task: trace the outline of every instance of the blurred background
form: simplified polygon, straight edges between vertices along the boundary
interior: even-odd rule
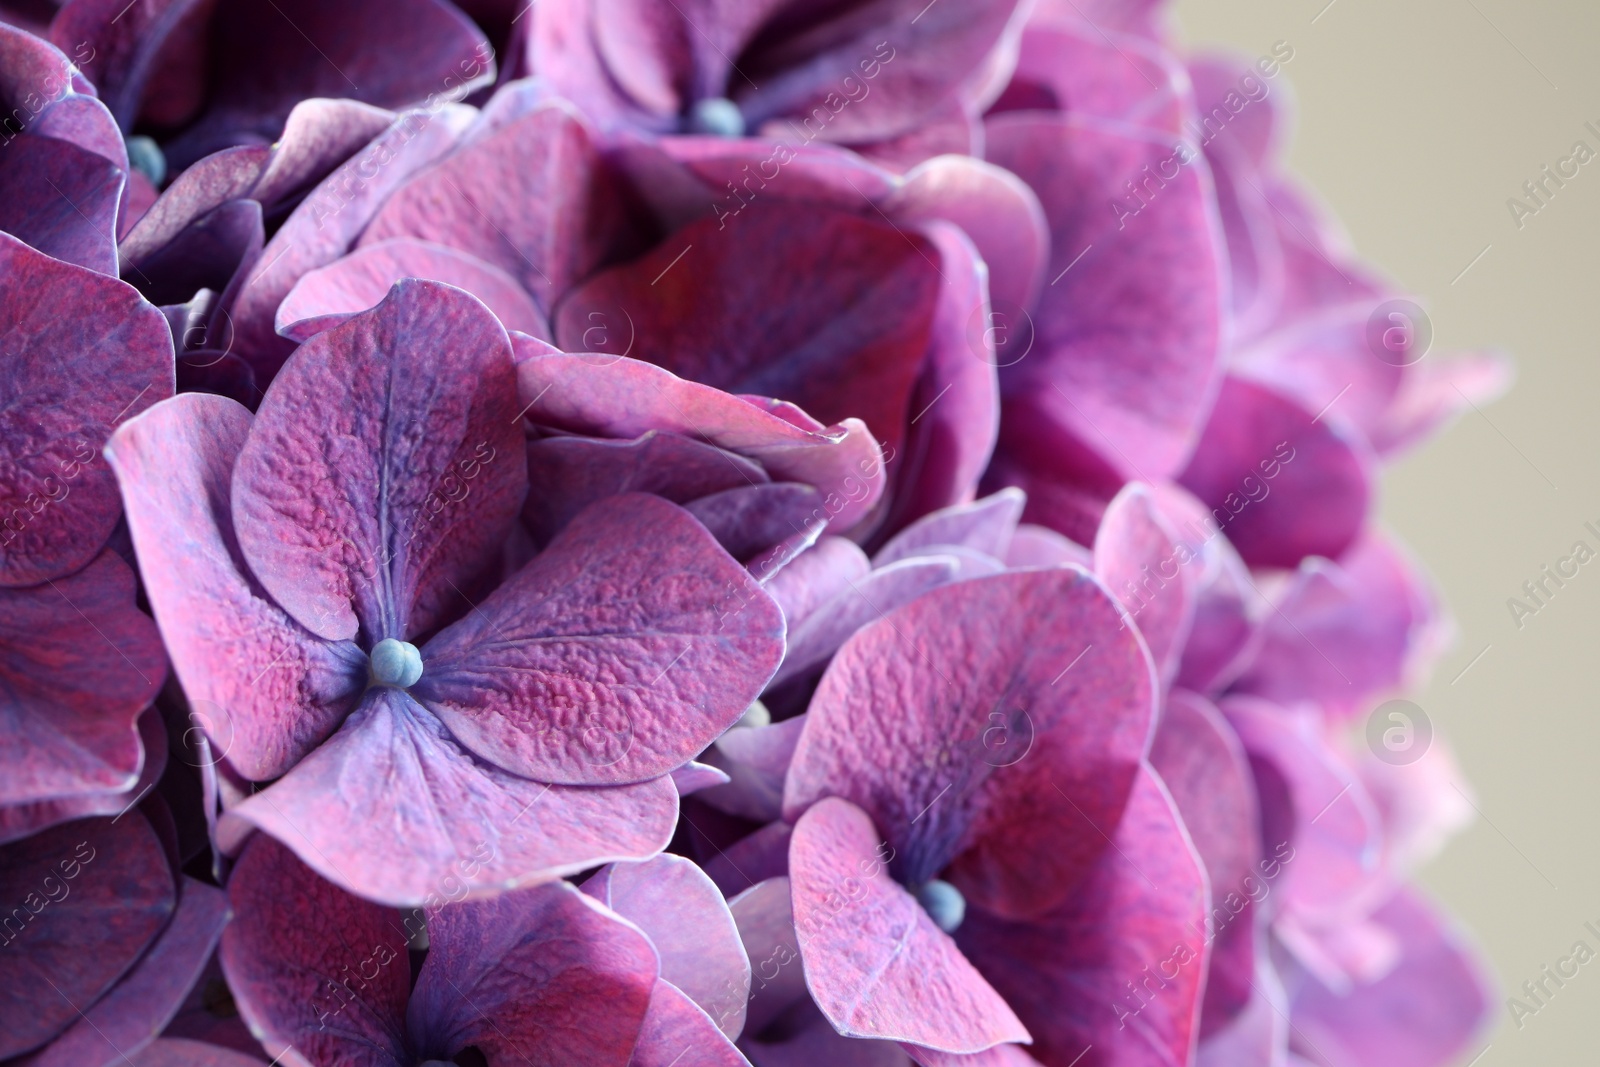
[[[1434,324],[1433,352],[1498,346],[1514,355],[1519,376],[1511,392],[1397,465],[1385,478],[1381,514],[1431,571],[1458,625],[1457,639],[1428,686],[1412,696],[1452,744],[1479,813],[1475,823],[1421,874],[1424,882],[1476,935],[1504,986],[1495,1029],[1461,1059],[1477,1067],[1600,1062],[1600,958],[1586,964],[1518,1026],[1504,1000],[1583,941],[1600,952],[1600,890],[1600,708],[1600,557],[1588,562],[1533,614],[1515,618],[1507,602],[1554,564],[1580,540],[1600,551],[1600,489],[1600,157],[1584,166],[1534,215],[1513,216],[1508,199],[1533,204],[1521,187],[1585,142],[1600,153],[1600,5],[1588,0],[1178,0],[1176,11],[1189,46],[1263,55],[1284,40],[1295,50],[1285,70],[1297,113],[1287,159],[1343,221],[1360,253],[1423,302]]]

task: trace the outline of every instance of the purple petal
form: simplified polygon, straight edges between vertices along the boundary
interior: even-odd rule
[[[79,573],[36,587],[0,590],[0,689],[6,696],[0,704],[0,755],[7,772],[0,780],[0,804],[30,803],[75,794],[124,790],[134,784],[144,760],[137,724],[140,712],[156,697],[165,679],[165,658],[152,621],[135,607],[133,574],[109,548]]]
[[[1101,1057],[1097,1062],[1130,1067],[1163,1067],[1189,1063],[1196,1042],[1207,956],[1205,911],[1209,901],[1204,872],[1166,791],[1148,769],[1137,778],[1115,838],[1076,893],[1057,909],[1033,922],[1005,921],[971,909],[957,937],[961,946],[1022,1016],[1034,1037],[1033,1053],[1041,1062],[1060,1067],[1094,1047]]]
[[[124,184],[124,171],[102,156],[67,141],[25,131],[6,142],[5,166],[0,166],[0,229],[54,258],[113,278],[118,273],[115,231],[118,208]]]
[[[825,795],[838,795],[866,809],[895,850],[895,875],[916,886],[955,862],[948,875],[972,903],[1012,916],[1036,914],[1058,903],[1106,846],[1099,828],[1115,827],[1152,729],[1156,684],[1147,652],[1107,593],[1083,571],[1064,569],[1008,573],[937,588],[858,631],[836,655],[817,690],[786,782],[785,814],[792,819]]]
[[[281,1057],[292,1047],[304,1063],[348,1063],[355,1067],[395,1067],[410,1062],[404,1030],[410,975],[406,948],[407,932],[399,912],[346,894],[305,867],[283,845],[259,834],[244,851],[229,881],[228,891],[234,919],[223,932],[219,957],[238,1010],[271,1056]]]
[[[555,430],[613,438],[633,438],[656,429],[705,442],[760,464],[774,480],[813,485],[825,494],[823,515],[832,529],[847,530],[876,506],[884,489],[886,459],[860,419],[848,418],[834,426],[823,426],[792,405],[729,393],[678,377],[656,366],[628,358],[560,353],[521,338],[514,338],[520,394],[528,420]]]
[[[229,917],[227,899],[223,891],[185,876],[181,884],[176,910],[167,926],[139,961],[108,994],[86,1009],[78,1020],[38,1055],[29,1060],[29,1067],[112,1067],[158,1034],[170,1021],[210,957]]]
[[[1287,1067],[1288,1005],[1285,993],[1270,960],[1264,954],[1255,961],[1250,1003],[1222,1028],[1204,1036],[1197,1051],[1196,1067]]]
[[[8,1023],[0,1038],[0,1057],[8,1058],[42,1045],[76,1021],[81,1009],[96,1002],[131,966],[164,927],[177,904],[174,884],[160,840],[144,817],[135,811],[118,824],[106,818],[64,824],[0,849],[0,892],[13,904],[5,930],[6,950],[0,957],[0,1014]]]
[[[1417,893],[1404,889],[1374,914],[1377,921],[1400,941],[1402,961],[1382,979],[1340,996],[1310,980],[1293,997],[1294,1044],[1303,1054],[1337,1067],[1442,1067],[1467,1053],[1488,1025],[1493,984],[1477,955],[1460,933]]]
[[[406,183],[382,206],[360,239],[363,246],[397,237],[411,237],[461,250],[513,277],[547,309],[574,283],[592,272],[619,239],[625,219],[622,197],[611,187],[588,123],[567,105],[550,103],[469,141],[450,157]]]
[[[1305,917],[1321,921],[1344,921],[1375,891],[1379,880],[1380,826],[1377,812],[1364,786],[1320,735],[1321,723],[1316,715],[1276,706],[1252,697],[1229,697],[1221,707],[1250,757],[1260,797],[1263,845],[1283,862],[1282,905]]]
[[[1286,705],[1308,700],[1317,702],[1328,712],[1347,715],[1367,711],[1370,699],[1394,691],[1419,674],[1441,642],[1437,597],[1415,564],[1389,539],[1375,531],[1365,534],[1336,565],[1322,560],[1307,560],[1286,587],[1274,611],[1263,620],[1260,651],[1235,684],[1235,689]]]
[[[728,903],[752,970],[752,981],[745,1028],[750,1036],[760,1035],[770,1024],[798,1003],[810,1001],[792,913],[790,880],[785,874],[765,879],[732,897]]]
[[[703,1009],[669,982],[658,980],[651,995],[648,1012],[643,1023],[629,1063],[631,1067],[746,1067],[749,1063]]]
[[[782,608],[791,633],[817,609],[869,573],[871,564],[864,552],[853,542],[839,536],[825,536],[783,569],[765,587]]]
[[[301,625],[327,639],[378,638],[408,639],[435,626],[460,605],[461,590],[494,563],[526,490],[524,447],[517,424],[515,381],[506,333],[485,307],[467,294],[434,282],[407,280],[396,284],[382,304],[303,344],[269,390],[236,463],[232,501],[240,548],[256,578]]]
[[[150,601],[179,681],[215,752],[251,779],[264,780],[280,776],[326,737],[355,704],[367,675],[366,657],[353,644],[324,642],[306,631],[255,588],[238,552],[230,506],[232,466],[249,433],[252,418],[243,407],[221,397],[188,394],[163,403],[119,430],[107,453],[122,483],[129,524]]]
[[[170,159],[181,166],[228,144],[276,140],[295,104],[312,97],[348,97],[381,107],[394,108],[461,95],[494,78],[487,41],[466,16],[444,0],[356,0],[333,8],[306,0],[255,0],[221,6],[211,18],[209,45],[214,74],[207,111],[166,149]]]
[[[359,312],[379,305],[394,284],[407,276],[445,283],[466,290],[484,302],[507,330],[517,330],[539,337],[548,336],[548,327],[536,303],[513,277],[467,253],[409,238],[397,238],[365,246],[330,265],[307,273],[296,283],[276,312],[278,333],[301,342]]]
[[[1294,567],[1308,554],[1337,558],[1354,540],[1363,526],[1374,490],[1370,449],[1331,420],[1316,421],[1314,412],[1266,386],[1231,376],[1226,379],[1194,456],[1177,480],[1207,506],[1242,558],[1254,567]]]
[[[732,729],[722,735],[704,755],[705,759],[726,771],[731,780],[727,785],[706,790],[700,797],[703,802],[725,812],[761,822],[770,822],[781,817],[785,777],[805,722],[804,715],[768,725]]]
[[[1161,514],[1148,488],[1132,482],[1108,506],[1096,536],[1094,551],[1096,576],[1118,597],[1145,639],[1163,682],[1167,684],[1175,677],[1194,617],[1193,577],[1177,547],[1177,536]]]
[[[218,829],[219,844],[231,852],[254,826],[283,841],[319,874],[354,893],[400,906],[433,905],[443,893],[482,894],[561,877],[614,860],[646,858],[664,847],[672,833],[678,797],[666,775],[633,785],[599,788],[548,785],[522,778],[475,759],[423,708],[400,691],[386,688],[350,717],[339,731],[273,786],[225,812]]]
[[[276,334],[275,311],[300,277],[343,256],[386,199],[415,174],[451,150],[474,118],[472,109],[447,104],[433,111],[404,113],[362,150],[354,154],[309,192],[265,246],[257,263],[242,273],[230,314],[235,330],[233,347],[253,365],[262,383],[269,382],[295,345]]]
[[[790,853],[794,921],[811,995],[836,1029],[847,1036],[898,1040],[952,1052],[978,1052],[1004,1041],[1028,1041],[1028,1031],[907,890],[889,877],[884,857],[892,855],[864,811],[845,800],[829,797],[810,807],[796,825]]]
[[[1372,444],[1384,457],[1396,455],[1441,431],[1447,424],[1470,408],[1490,403],[1509,389],[1514,373],[1509,359],[1501,353],[1490,351],[1463,354],[1437,361],[1427,361],[1411,367],[1381,425],[1371,431]]]
[[[794,483],[765,483],[735,487],[691,501],[685,509],[707,529],[733,558],[747,565],[760,578],[776,569],[809,546],[821,531],[821,524],[809,522],[813,513],[821,510],[822,496],[815,488]]]
[[[169,244],[193,222],[228,201],[248,196],[256,186],[273,153],[270,147],[263,145],[247,145],[222,150],[206,157],[177,175],[157,200],[129,231],[120,244],[119,250],[124,262],[134,267],[140,266],[152,255]]]
[[[118,815],[148,793],[162,777],[167,765],[168,749],[167,735],[159,709],[152,705],[139,716],[137,724],[143,759],[137,780],[125,790],[76,793],[0,808],[0,844],[18,840],[60,823],[100,815]]]
[[[646,1013],[657,978],[657,961],[646,937],[567,883],[558,881],[484,900],[451,905],[428,912],[429,955],[418,977],[407,1015],[408,1028],[420,1057],[449,1059],[468,1047],[475,1047],[492,1063],[520,1061],[625,1066]]]
[[[789,843],[793,829],[781,820],[770,823],[724,849],[717,849],[715,855],[704,861],[703,866],[707,873],[730,900],[764,880],[781,877],[787,879]],[[785,883],[784,909],[787,917],[787,887]]]
[[[1224,259],[1208,173],[1191,146],[1133,128],[1086,118],[1029,115],[1001,115],[989,122],[988,157],[1020,175],[1040,197],[1051,229],[1049,279],[1033,317],[1036,352],[1005,371],[1002,384],[1006,396],[1026,394],[1030,402],[1127,478],[1160,479],[1179,469],[1193,446],[1221,376],[1220,353]],[[1161,186],[1138,200],[1125,191],[1128,180]],[[1157,178],[1141,178],[1146,165]]]
[[[712,787],[728,784],[730,780],[729,776],[718,768],[705,763],[692,761],[670,772],[670,776],[680,797],[701,792]]]
[[[912,555],[940,552],[944,546],[964,546],[998,559],[1005,558],[1025,503],[1025,496],[1017,490],[1003,490],[973,503],[949,507],[921,518],[892,537],[873,557],[873,566],[880,568]]]
[[[743,1029],[751,969],[733,917],[716,885],[692,861],[665,853],[641,862],[616,863],[606,867],[583,885],[583,890],[638,927],[650,940],[660,960],[660,975],[714,1020],[714,1026],[732,1039]]]
[[[1160,47],[1139,37],[1105,30],[1100,20],[1089,21],[1076,11],[1068,19],[1033,19],[1022,35],[1015,74],[990,113],[1018,110],[1058,111],[1119,122],[1172,134],[1181,133],[1188,76],[1180,65]]]
[[[912,390],[921,371],[940,288],[939,253],[925,237],[907,234],[883,223],[819,208],[800,229],[790,208],[758,202],[746,208],[734,230],[721,234],[709,219],[690,224],[638,260],[593,277],[562,300],[552,319],[558,343],[569,351],[600,348],[583,340],[596,321],[612,323],[612,333],[601,350],[654,363],[686,378],[734,393],[753,393],[791,401],[826,424],[857,415],[888,448],[900,448],[905,440]],[[634,325],[631,348],[616,319],[624,308]],[[792,283],[799,276],[809,283],[797,290]],[[788,294],[784,301],[769,299],[775,291]]]
[[[654,496],[630,494],[604,500],[583,512],[538,556],[475,610],[424,646],[425,673],[414,691],[469,749],[499,765],[544,781],[583,784],[639,781],[662,774],[691,759],[743,713],[768,681],[783,652],[782,614],[760,588],[682,509]]]
[[[246,1055],[231,1049],[180,1038],[164,1038],[158,1039],[130,1057],[133,1067],[260,1067],[265,1061],[258,1057]]]
[[[1088,569],[1093,567],[1093,555],[1091,550],[1044,526],[1025,523],[1018,526],[1003,560],[1008,567],[1015,568],[1073,564]]]
[[[773,1028],[779,1032],[763,1035],[771,1038],[770,1042],[751,1037],[742,1041],[741,1046],[756,1067],[811,1067],[822,1062],[832,1067],[909,1067],[913,1062],[901,1046],[894,1042],[847,1037],[838,1033],[808,997],[799,1003]]]
[[[123,282],[48,257],[7,235],[0,234],[0,313],[12,338],[0,362],[0,391],[8,398],[0,419],[0,509],[8,516],[0,534],[0,586],[30,585],[80,569],[101,551],[119,516],[115,479],[110,469],[98,461],[98,451],[117,423],[172,395],[174,388],[172,339],[163,315]]]

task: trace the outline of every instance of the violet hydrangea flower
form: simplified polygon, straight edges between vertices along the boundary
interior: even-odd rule
[[[302,345],[253,418],[231,400],[190,394],[158,408],[121,431],[111,446],[153,605],[187,696],[219,708],[210,741],[236,772],[253,781],[281,780],[228,811],[218,829],[225,849],[258,827],[281,839],[323,876],[373,899],[414,904],[465,863],[474,893],[560,875],[615,858],[650,856],[670,837],[677,793],[666,773],[686,762],[746,708],[777,663],[783,620],[754,582],[685,512],[659,498],[628,493],[595,503],[496,590],[502,550],[523,501],[527,479],[510,340],[478,301],[444,285],[402,282],[383,304]]]

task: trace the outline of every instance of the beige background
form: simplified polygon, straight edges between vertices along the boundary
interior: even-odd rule
[[[1600,857],[1595,826],[1600,807],[1600,559],[1591,562],[1518,630],[1506,601],[1581,538],[1600,549],[1582,523],[1600,524],[1600,429],[1594,414],[1600,394],[1600,270],[1600,158],[1588,165],[1519,230],[1505,202],[1581,139],[1600,151],[1585,122],[1600,123],[1600,5],[1590,0],[1306,0],[1179,0],[1183,36],[1194,46],[1224,46],[1258,56],[1285,39],[1296,49],[1286,72],[1299,106],[1288,162],[1342,218],[1361,253],[1426,300],[1435,328],[1434,351],[1499,346],[1516,356],[1519,379],[1510,395],[1398,464],[1384,479],[1383,516],[1429,566],[1458,622],[1459,636],[1428,688],[1414,698],[1451,739],[1483,815],[1423,875],[1424,881],[1475,933],[1505,985],[1494,1030],[1461,1060],[1481,1066],[1600,1064],[1600,960],[1592,961],[1519,1029],[1513,1024],[1503,996],[1567,953],[1579,938],[1600,949],[1582,922],[1600,923]]]

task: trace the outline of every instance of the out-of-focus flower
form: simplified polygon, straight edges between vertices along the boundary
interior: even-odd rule
[[[500,584],[502,552],[528,487],[511,344],[494,316],[468,295],[433,282],[402,282],[380,306],[308,341],[276,381],[256,417],[225,398],[184,395],[125,427],[111,445],[150,597],[186,695],[218,709],[206,731],[217,753],[246,778],[275,784],[229,810],[218,830],[228,848],[255,826],[271,832],[327,878],[378,901],[418,904],[445,876],[460,876],[479,893],[658,851],[670,836],[677,795],[669,777],[743,711],[777,665],[783,621],[772,601],[687,513],[657,497],[625,493],[587,507],[539,554]]]

